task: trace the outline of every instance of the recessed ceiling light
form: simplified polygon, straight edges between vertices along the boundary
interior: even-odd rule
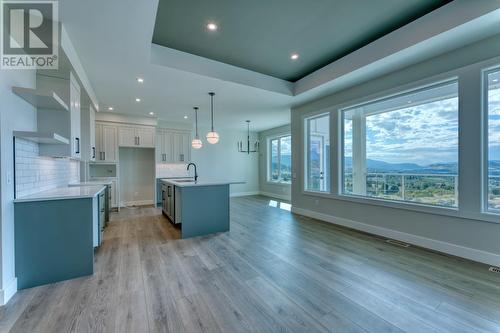
[[[290,58],[293,60],[297,60],[299,58],[299,54],[295,53],[291,54]]]
[[[135,101],[137,102],[141,102],[141,99],[140,98],[136,98]]]
[[[149,112],[149,115],[154,115],[154,112]]]
[[[138,84],[139,83],[144,83],[144,79],[139,77],[137,79]]]
[[[115,109],[112,107],[108,107],[109,112],[110,111],[113,111]]]
[[[211,31],[215,31],[219,28],[218,27],[215,23],[208,23],[207,25],[207,29]]]
[[[496,79],[491,80],[494,82],[498,82],[500,80]]]
[[[188,119],[188,116],[186,115],[185,114],[184,119]]]

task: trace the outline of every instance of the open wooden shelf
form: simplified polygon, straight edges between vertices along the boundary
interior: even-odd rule
[[[12,87],[12,91],[17,95],[32,105],[38,108],[58,110],[69,111],[68,105],[54,92],[42,92],[35,89],[19,87]]]
[[[35,142],[45,144],[69,144],[69,140],[63,137],[56,133],[52,132],[44,133],[40,132],[20,131],[14,131],[13,133],[14,137],[16,137]]]

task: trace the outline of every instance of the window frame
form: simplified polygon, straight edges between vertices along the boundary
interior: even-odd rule
[[[381,94],[376,98],[371,99],[367,98],[362,102],[348,105],[337,109],[339,116],[339,133],[340,137],[339,150],[339,185],[337,189],[336,194],[340,197],[358,198],[383,202],[390,202],[396,204],[405,204],[414,205],[421,207],[444,209],[448,209],[454,211],[458,211],[460,204],[460,193],[458,193],[456,206],[446,206],[429,204],[411,201],[400,200],[348,193],[344,191],[345,177],[345,125],[345,113],[347,110],[378,102],[389,100],[395,98],[428,90],[452,84],[457,84],[457,97],[459,98],[459,78],[455,76],[447,79],[441,79],[421,85],[416,85],[412,88],[402,90],[399,92],[394,92],[390,94]],[[459,166],[460,156],[460,147],[458,142],[457,153],[457,166]],[[459,182],[457,181],[455,190],[459,192]],[[459,120],[458,125],[457,137],[459,136],[460,126]],[[457,179],[458,181],[460,170],[458,167]],[[457,110],[457,119],[459,116],[459,110]],[[354,140],[354,132],[353,134],[353,142]]]
[[[332,162],[334,145],[332,139],[332,113],[331,108],[305,115],[302,118],[302,124],[303,128],[302,133],[304,140],[304,146],[302,160],[304,173],[303,174],[303,178],[302,187],[303,193],[310,193],[321,196],[328,196],[332,194],[332,183],[333,177],[332,168],[333,164]],[[330,141],[329,164],[324,170],[328,170],[330,183],[329,184],[325,183],[327,186],[328,190],[323,191],[319,190],[315,190],[308,188],[309,172],[309,166],[308,168],[310,153],[309,147],[311,142],[310,139],[308,121],[314,119],[320,118],[328,116],[329,118],[328,127],[329,125],[329,137]]]
[[[272,184],[291,185],[292,181],[292,176],[289,182],[282,181],[280,178],[281,172],[281,139],[289,136],[291,141],[291,133],[283,133],[276,135],[272,136],[267,139],[267,151],[268,149],[267,156],[267,172],[266,183]],[[278,180],[273,180],[272,177],[272,141],[277,140],[278,144],[278,153],[277,157],[278,161]]]
[[[484,103],[481,72],[492,70],[500,67],[500,55],[489,59],[438,73],[411,81],[405,80],[384,84],[386,88],[371,88],[362,95],[354,98],[348,94],[335,95],[333,99],[329,97],[313,105],[302,107],[300,118],[300,131],[296,134],[301,136],[299,141],[302,146],[299,151],[301,155],[297,157],[300,161],[300,194],[318,204],[323,199],[330,199],[348,203],[354,203],[434,215],[465,219],[482,223],[500,224],[500,215],[484,211],[481,196],[483,192],[484,175],[478,174],[477,203],[477,209],[474,203],[472,207],[464,207],[463,201],[459,209],[440,206],[429,206],[424,204],[409,202],[380,200],[370,197],[354,197],[347,195],[340,195],[343,157],[343,133],[340,109],[363,104],[369,101],[397,95],[441,82],[459,80],[459,100],[463,95],[463,89],[476,91],[478,107],[484,110]],[[307,142],[305,135],[305,119],[330,112],[331,166],[331,192],[327,193],[308,191],[305,186],[306,182],[305,165]],[[463,138],[459,131],[459,162],[463,164]],[[480,133],[477,137],[482,144],[479,148],[481,155],[484,151],[484,144],[487,133]],[[459,166],[459,192],[464,183],[461,179],[468,174]],[[459,104],[459,128],[462,124],[464,110],[462,110],[464,98]],[[484,117],[487,113],[483,110],[481,121],[481,130],[485,132]],[[464,79],[468,82],[471,78],[475,81],[470,85],[463,86]],[[480,173],[484,173],[483,164],[476,170]],[[462,190],[458,200],[464,200]],[[485,159],[481,156],[479,160],[482,164]],[[472,96],[468,93],[468,103]]]
[[[481,164],[482,162],[481,169],[482,172],[481,177],[482,181],[481,196],[481,213],[485,215],[496,216],[496,217],[500,216],[500,209],[490,209],[489,206],[489,97],[488,99],[489,91],[488,75],[496,72],[500,72],[500,63],[483,69],[481,73],[481,92],[482,96],[481,101],[481,118],[482,122],[481,127],[482,134]]]

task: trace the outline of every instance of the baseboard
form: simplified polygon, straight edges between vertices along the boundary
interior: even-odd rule
[[[238,192],[232,193],[231,192],[230,197],[239,197],[246,196],[259,195],[260,192],[258,191],[251,191],[247,192]]]
[[[282,200],[291,201],[291,197],[287,195],[282,194],[278,194],[267,192],[265,192],[261,191],[260,194],[261,195],[268,197],[269,197]]]
[[[10,282],[5,288],[0,290],[0,306],[7,304],[7,303],[14,295],[17,291],[17,278],[13,278]]]
[[[154,204],[154,200],[140,200],[138,201],[122,202],[119,207],[136,206],[141,206],[152,205]]]
[[[367,224],[343,218],[316,212],[310,210],[294,207],[292,205],[292,213],[309,217],[342,226],[358,230],[372,234],[401,241],[421,247],[482,263],[495,266],[500,266],[500,255],[497,254],[437,240],[380,227]]]

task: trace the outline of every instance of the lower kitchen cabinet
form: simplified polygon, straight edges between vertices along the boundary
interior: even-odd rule
[[[20,202],[15,202],[15,259],[16,275],[19,289],[23,289],[93,274],[94,248],[100,244],[102,229],[105,217],[104,210],[104,190],[97,195],[90,197],[70,199]]]

